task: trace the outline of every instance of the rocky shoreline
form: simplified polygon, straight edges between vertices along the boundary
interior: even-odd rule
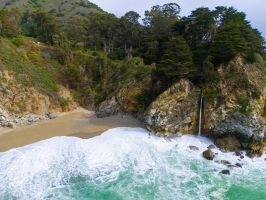
[[[228,66],[220,66],[218,69],[218,81],[199,87],[194,84],[187,79],[182,79],[173,84],[171,87],[162,93],[141,113],[131,108],[136,104],[134,93],[130,93],[131,88],[137,88],[134,84],[126,86],[110,97],[99,106],[98,112],[98,116],[109,116],[118,113],[130,113],[143,120],[148,130],[161,137],[172,137],[181,134],[196,134],[198,131],[199,102],[202,91],[205,98],[203,107],[202,131],[204,136],[211,138],[217,146],[223,151],[234,152],[238,153],[243,150],[247,151],[247,154],[250,158],[263,155],[266,142],[266,77],[260,75],[265,72],[265,69],[260,68],[255,65],[245,64],[241,58],[237,58]],[[138,93],[141,93],[142,88],[138,87]]]
[[[31,125],[40,121],[53,119],[57,117],[58,116],[54,113],[47,113],[43,115],[37,115],[31,114],[19,115],[11,114],[6,110],[2,108],[0,108],[0,128],[16,128],[16,126],[23,125]]]

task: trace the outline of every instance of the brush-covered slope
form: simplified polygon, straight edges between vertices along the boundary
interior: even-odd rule
[[[51,111],[62,111],[70,109],[75,105],[69,91],[60,83],[59,79],[60,71],[62,67],[55,58],[56,53],[54,49],[51,47],[35,41],[32,38],[20,37],[12,40],[4,38],[0,38],[0,100],[1,98],[0,106],[12,113],[21,114],[25,113],[44,114]]]
[[[1,0],[0,3],[0,8],[8,8],[6,9],[16,8],[22,11],[23,12],[29,10],[27,11],[32,11],[36,10],[41,9],[47,10],[49,13],[53,14],[58,17],[65,18],[63,17],[67,18],[73,16],[85,16],[92,12],[102,12],[102,10],[96,5],[86,0]]]

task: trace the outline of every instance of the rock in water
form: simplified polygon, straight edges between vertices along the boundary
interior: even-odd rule
[[[189,149],[194,151],[198,151],[200,149],[198,147],[194,146],[189,146]]]
[[[229,161],[225,160],[221,160],[221,163],[225,165],[230,165],[231,163]]]
[[[215,154],[209,149],[203,152],[203,157],[208,160],[213,160],[215,156]]]
[[[213,145],[209,145],[208,148],[209,149],[215,149],[216,147],[216,146],[212,144]]]
[[[242,168],[243,165],[240,163],[236,163],[235,166],[241,168]]]
[[[252,141],[254,142],[250,142],[248,146],[248,150],[247,155],[248,157],[253,158],[257,156],[258,157],[262,156],[264,152],[264,144],[261,142],[256,142]]]
[[[223,170],[219,173],[221,173],[225,175],[230,175],[230,170]]]

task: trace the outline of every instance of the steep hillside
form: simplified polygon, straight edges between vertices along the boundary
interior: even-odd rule
[[[98,6],[88,1],[84,0],[55,0],[57,1],[51,0],[1,0],[0,3],[0,8],[8,8],[6,9],[16,8],[24,12],[28,10],[29,11],[33,11],[39,9],[44,9],[48,11],[50,13],[55,15],[56,16],[61,18],[75,16],[85,16],[92,12],[97,12],[102,11]]]
[[[20,114],[26,113],[43,114],[55,110],[59,111],[72,109],[71,108],[74,104],[69,92],[59,83],[59,74],[62,66],[54,59],[55,51],[53,48],[37,42],[30,38],[19,37],[21,38],[16,38],[11,41],[4,38],[0,38],[0,99],[1,97],[0,107],[4,108],[13,113]]]

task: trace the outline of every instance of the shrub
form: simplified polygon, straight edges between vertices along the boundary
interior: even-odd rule
[[[21,37],[17,37],[13,39],[12,42],[15,46],[19,47],[24,45],[25,43],[24,39]]]
[[[63,111],[66,111],[68,106],[69,106],[70,100],[69,98],[59,97],[58,100],[61,107]]]
[[[25,60],[23,61],[30,62],[30,60],[24,51],[19,51],[18,54]]]

